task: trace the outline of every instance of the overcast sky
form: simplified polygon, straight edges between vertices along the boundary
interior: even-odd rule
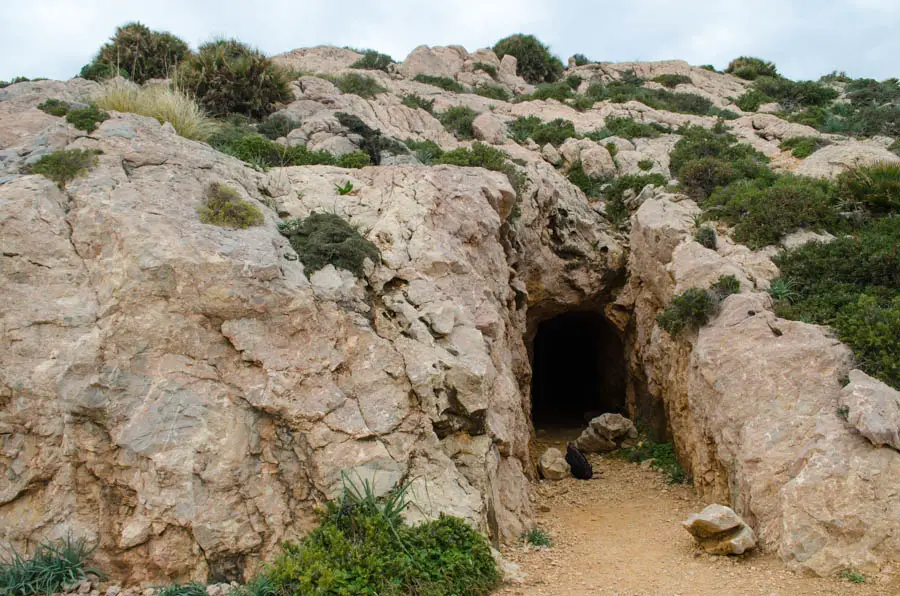
[[[127,0],[0,0],[0,80],[17,76],[61,78],[73,77],[122,22],[138,20],[155,29],[168,30],[195,46],[215,36],[235,37],[271,54],[319,44],[375,48],[401,61],[416,45],[460,44],[471,50],[492,45],[498,39],[513,32],[534,33],[564,60],[577,51],[594,60],[611,61],[682,59],[697,65],[710,63],[721,69],[737,55],[756,55],[775,62],[783,75],[796,79],[816,78],[833,70],[879,79],[900,76],[900,0],[465,0],[416,2],[411,0]]]

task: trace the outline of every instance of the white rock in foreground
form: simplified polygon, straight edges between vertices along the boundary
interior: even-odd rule
[[[752,530],[731,508],[716,504],[707,506],[702,512],[692,514],[681,524],[692,535],[707,553],[719,555],[739,555],[756,547],[756,537]]]

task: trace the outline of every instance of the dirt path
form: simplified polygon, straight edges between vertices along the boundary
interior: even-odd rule
[[[592,457],[595,471],[601,471],[600,480],[579,481],[572,478],[557,482],[544,481],[537,484],[535,492],[538,525],[549,532],[554,542],[552,549],[537,550],[522,547],[504,550],[504,558],[520,565],[526,576],[524,584],[507,586],[498,591],[497,595],[602,596],[700,596],[713,595],[818,596],[823,595],[900,596],[900,579],[870,578],[864,584],[854,584],[842,579],[806,577],[789,571],[775,556],[757,553],[742,557],[714,557],[699,550],[680,523],[690,513],[707,505],[696,498],[690,486],[669,486],[662,474],[625,461]],[[538,454],[548,445],[562,447],[559,441],[545,439],[535,446]]]

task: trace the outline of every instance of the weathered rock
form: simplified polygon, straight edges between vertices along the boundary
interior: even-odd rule
[[[343,70],[361,58],[362,54],[349,49],[330,46],[315,46],[317,47],[297,49],[274,56],[272,60],[279,65],[299,72],[332,74]]]
[[[756,538],[752,529],[730,508],[716,504],[707,507],[699,513],[691,514],[682,524],[688,532],[692,534],[706,552],[717,555],[739,555],[756,547]]]
[[[561,451],[551,447],[546,450],[540,458],[538,467],[543,477],[549,480],[560,480],[569,477],[570,473],[570,467]]]
[[[832,241],[835,237],[831,234],[827,232],[819,233],[807,230],[799,230],[785,236],[781,239],[781,245],[786,249],[792,249],[811,242],[815,242],[826,243]]]
[[[477,115],[472,124],[473,131],[476,139],[481,140],[487,143],[496,145],[503,144],[507,136],[506,126],[502,119],[489,112]]]
[[[541,150],[541,155],[546,161],[552,165],[557,166],[562,162],[562,158],[559,152],[551,143],[546,143]]]
[[[850,370],[849,375],[849,383],[842,389],[840,397],[840,406],[846,409],[846,420],[851,424],[877,448],[886,445],[900,451],[900,392],[858,370]]]
[[[610,441],[619,442],[627,438],[636,439],[638,435],[637,431],[632,421],[619,414],[613,413],[606,413],[591,420],[590,426],[602,436]]]
[[[854,166],[865,166],[880,162],[899,163],[900,158],[877,142],[849,140],[844,142],[832,144],[821,148],[808,157],[794,170],[795,174],[813,177],[832,178]]]
[[[407,78],[412,78],[420,74],[442,77],[455,78],[456,74],[461,71],[465,62],[469,56],[467,51],[461,46],[443,46],[430,47],[426,45],[420,45],[414,49],[404,61],[400,64],[399,69],[400,74]]]
[[[581,434],[575,442],[575,446],[580,450],[587,453],[601,453],[613,451],[617,448],[616,442],[608,439],[602,435],[590,425]]]
[[[593,178],[603,178],[615,175],[616,167],[611,155],[608,150],[589,139],[581,139],[569,138],[560,146],[559,151],[562,156],[567,168],[580,163],[587,175]]]

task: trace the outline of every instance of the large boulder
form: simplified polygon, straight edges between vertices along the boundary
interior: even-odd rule
[[[852,370],[849,374],[849,382],[842,390],[839,403],[849,423],[853,426],[876,447],[887,446],[900,450],[900,392],[858,370]]]
[[[570,465],[566,462],[564,454],[558,449],[550,447],[541,456],[539,460],[539,470],[542,476],[549,480],[561,480],[570,476]]]
[[[591,420],[587,429],[584,430],[575,443],[576,447],[583,451],[591,453],[607,452],[624,447],[631,447],[637,444],[638,432],[632,421],[619,414],[613,413],[606,413]]]
[[[756,538],[753,531],[731,508],[714,503],[698,513],[691,514],[681,525],[692,535],[706,552],[717,555],[739,555],[756,547]]]

